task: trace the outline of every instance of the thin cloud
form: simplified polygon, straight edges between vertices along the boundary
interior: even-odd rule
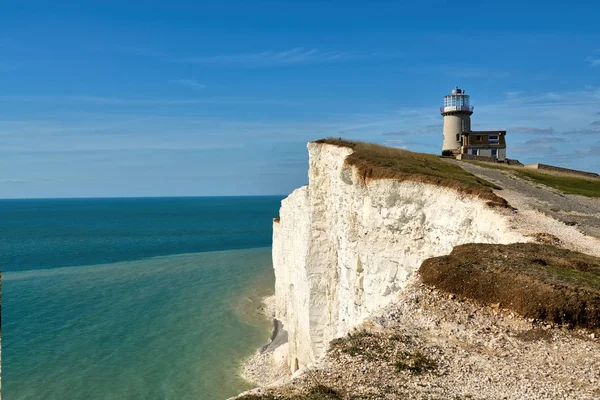
[[[194,89],[199,90],[206,88],[206,85],[205,85],[201,83],[196,80],[188,79],[179,79],[175,80],[171,80],[170,83],[172,83],[184,86],[190,88]]]
[[[20,68],[20,65],[16,63],[0,63],[0,72],[7,72],[14,71]]]
[[[417,128],[413,130],[402,130],[386,132],[381,134],[383,136],[401,136],[420,135],[418,136],[430,135],[436,133],[442,133],[442,124],[429,124],[422,128]]]
[[[512,133],[534,134],[554,135],[555,132],[553,128],[545,128],[527,127],[519,126],[521,127],[515,127],[511,128],[507,131],[509,131]]]
[[[61,102],[65,102],[84,103],[102,105],[129,106],[152,106],[175,105],[216,104],[236,105],[241,104],[264,105],[300,105],[305,103],[298,101],[287,100],[237,97],[212,97],[181,99],[182,98],[141,98],[117,97],[86,95],[65,96],[59,95],[14,95],[0,96],[0,101],[39,102],[48,102],[52,103]]]
[[[557,92],[551,91],[533,95],[522,95],[521,92],[503,92],[506,96],[506,102],[493,106],[513,107],[517,105],[520,107],[558,106],[573,105],[583,105],[600,104],[600,89],[586,84],[585,90],[579,91],[573,91]]]
[[[600,134],[600,128],[595,128],[591,129],[583,129],[568,131],[564,132],[564,134],[580,134],[584,135],[591,134]]]
[[[220,55],[198,56],[182,57],[174,56],[161,52],[146,49],[130,48],[126,50],[135,55],[161,59],[165,61],[210,66],[258,67],[264,67],[285,66],[303,64],[312,64],[341,62],[375,57],[382,55],[377,53],[365,54],[358,54],[349,52],[335,51],[326,51],[316,48],[298,47],[282,51],[270,51],[224,54]]]
[[[410,146],[420,146],[433,148],[437,148],[439,145],[420,141],[411,140],[397,139],[383,140],[383,144],[387,146],[401,148],[406,149]]]
[[[542,144],[557,143],[566,142],[566,139],[558,137],[544,137],[540,138],[536,138],[532,139],[526,141],[525,144]]]
[[[291,65],[298,64],[309,64],[338,62],[358,59],[368,57],[368,55],[359,55],[346,52],[332,51],[322,51],[316,48],[308,49],[302,47],[298,47],[289,50],[277,52],[269,51],[254,53],[246,53],[209,56],[191,57],[182,59],[182,61],[195,64],[210,65],[239,66],[259,67]]]
[[[557,149],[552,146],[539,146],[535,148],[535,152],[539,154],[552,154],[557,153]],[[522,146],[516,145],[518,146],[514,146],[510,147],[510,150],[518,154],[527,154],[531,153],[532,149],[530,146]]]
[[[21,179],[2,179],[4,180],[0,180],[0,184],[24,184],[29,183],[29,181]]]
[[[600,120],[594,120],[596,121],[592,121],[590,125],[595,126],[599,126],[600,124]]]
[[[597,58],[587,57],[586,60],[590,65],[592,68],[600,66],[600,58]]]
[[[410,135],[414,133],[413,131],[401,130],[397,131],[382,133],[383,136],[405,136]]]
[[[412,68],[409,68],[409,71],[417,73],[430,75],[442,73],[445,75],[457,78],[474,79],[502,79],[511,76],[510,71],[486,67],[481,67],[459,64],[442,64],[438,65],[432,65],[420,66]]]
[[[600,152],[600,146],[593,146],[585,150],[577,150],[575,153],[577,157],[589,157],[594,156],[592,157],[597,157],[598,152]]]

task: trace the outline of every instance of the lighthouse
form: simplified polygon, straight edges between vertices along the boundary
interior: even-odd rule
[[[470,96],[466,94],[464,90],[456,86],[451,93],[444,97],[444,106],[440,108],[441,115],[444,117],[443,122],[443,143],[442,152],[448,151],[459,150],[461,146],[461,133],[471,131],[471,124],[470,117],[473,113],[473,108],[470,104]]]
[[[444,105],[440,108],[440,112],[443,117],[443,133],[442,156],[454,156],[458,159],[464,159],[499,162],[505,162],[506,158],[506,130],[474,131],[471,130],[471,116],[473,113],[473,108],[470,104],[470,96],[466,94],[464,90],[456,86],[451,93],[444,97]]]

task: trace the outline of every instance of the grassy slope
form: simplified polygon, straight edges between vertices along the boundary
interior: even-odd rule
[[[347,164],[356,166],[364,181],[376,179],[390,179],[422,182],[452,188],[463,193],[477,196],[487,200],[490,205],[508,206],[506,201],[493,193],[491,189],[500,189],[491,183],[479,178],[456,165],[442,161],[438,156],[408,151],[369,143],[348,141],[335,138],[329,138],[316,141],[316,143],[326,143],[355,150],[346,160]]]
[[[531,169],[522,167],[508,166],[483,162],[469,161],[468,162],[487,168],[510,171],[520,177],[541,184],[557,189],[565,193],[581,195],[591,197],[600,197],[600,179],[588,178],[581,176],[577,176],[554,172]]]
[[[588,328],[600,328],[600,258],[547,245],[528,243],[517,243],[508,245],[484,244],[467,244],[458,246],[447,256],[431,258],[424,261],[419,271],[423,282],[449,292],[489,304],[499,304],[503,307],[513,310],[526,317]]]

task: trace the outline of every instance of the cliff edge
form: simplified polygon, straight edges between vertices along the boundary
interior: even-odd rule
[[[369,144],[327,140],[308,143],[309,159],[309,184],[295,191],[282,202],[279,219],[273,225],[273,262],[276,279],[276,317],[282,321],[289,334],[287,356],[291,372],[313,364],[324,352],[331,339],[342,336],[372,313],[390,303],[425,259],[450,253],[454,246],[465,243],[509,243],[529,240],[510,227],[508,215],[512,212],[504,200],[492,192],[492,185],[464,171],[460,167],[444,163],[436,157]]]

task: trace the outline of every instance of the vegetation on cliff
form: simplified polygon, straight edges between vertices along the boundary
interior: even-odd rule
[[[357,141],[349,141],[339,138],[328,138],[316,141],[316,143],[323,143],[352,149],[353,153],[346,158],[345,162],[357,168],[361,177],[365,181],[380,179],[392,179],[402,181],[411,181],[427,183],[450,188],[466,194],[477,196],[487,200],[489,205],[498,206],[507,206],[507,201],[493,193],[492,189],[501,189],[491,183],[475,176],[456,165],[444,161],[435,155],[420,153],[368,143]]]
[[[562,324],[586,328],[600,328],[600,259],[592,256],[552,246],[532,243],[517,243],[509,245],[489,244],[466,244],[455,247],[449,255],[425,260],[419,270],[423,282],[459,296],[480,301],[487,304],[510,309],[526,317]]]

